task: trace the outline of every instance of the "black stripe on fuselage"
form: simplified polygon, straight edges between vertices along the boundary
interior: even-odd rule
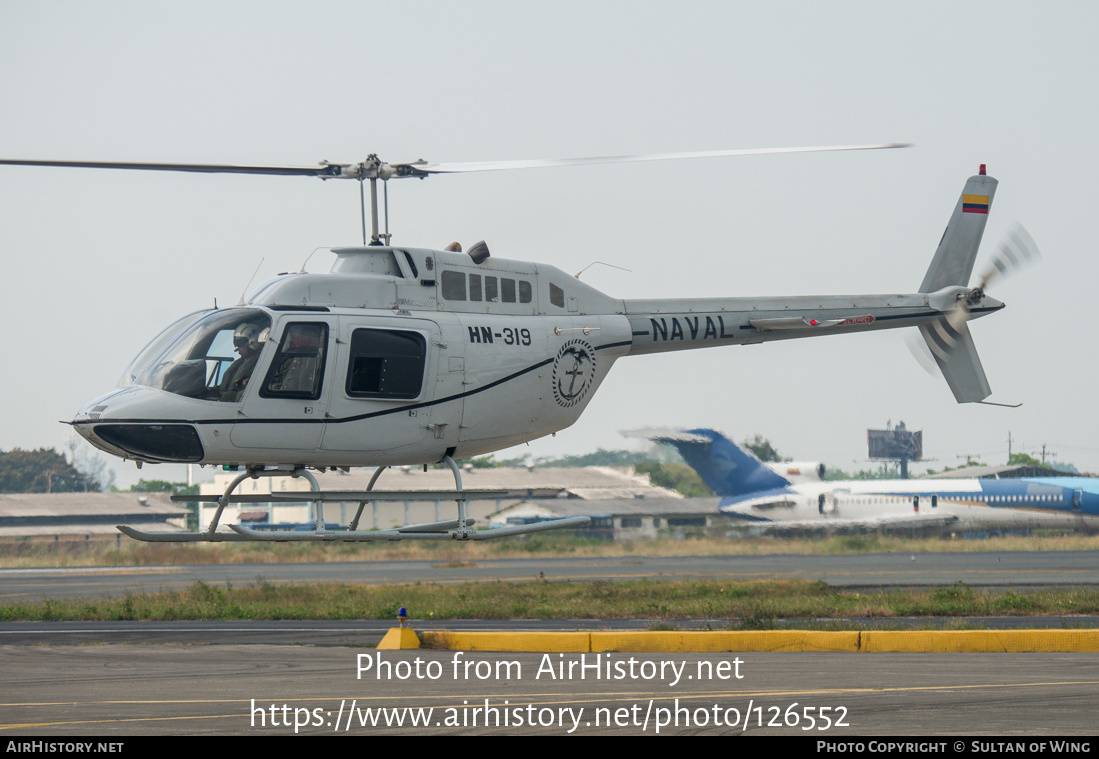
[[[104,419],[75,422],[72,424],[139,424],[189,423],[199,425],[272,424],[337,424],[357,421],[434,406],[468,397],[489,390],[554,362],[555,358],[548,358],[504,377],[477,388],[447,397],[343,418],[313,419],[231,419],[172,420],[156,419]],[[595,347],[597,351],[632,345],[632,341],[623,341]]]

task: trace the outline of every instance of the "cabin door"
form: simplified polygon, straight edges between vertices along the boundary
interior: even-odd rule
[[[339,319],[336,370],[333,375],[327,422],[322,446],[324,450],[361,452],[371,454],[408,452],[421,444],[431,429],[436,367],[439,356],[439,328],[434,322],[406,317],[341,317]]]
[[[336,319],[293,314],[276,324],[248,385],[244,404],[230,434],[230,440],[236,448],[262,450],[265,455],[259,461],[307,461],[320,444],[324,431],[326,386],[334,369],[332,350]],[[274,459],[270,459],[271,451],[277,451]]]

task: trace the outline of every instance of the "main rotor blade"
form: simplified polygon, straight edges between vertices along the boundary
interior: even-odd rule
[[[338,164],[320,164],[316,166],[257,166],[222,164],[131,163],[123,162],[28,160],[0,159],[0,165],[62,167],[192,172],[199,173],[224,173],[247,174],[334,177],[339,176],[345,167]]]
[[[437,174],[504,170],[651,161],[788,153],[819,152],[902,148],[910,146],[910,143],[892,143],[888,144],[747,149],[666,153],[558,159],[535,159],[462,163],[406,164],[414,173]]]
[[[747,149],[556,159],[536,159],[463,163],[443,163],[431,164],[421,161],[389,164],[379,161],[375,155],[356,164],[323,163],[313,166],[164,163],[0,159],[0,165],[187,172],[194,173],[220,173],[319,177],[323,178],[366,179],[376,178],[386,180],[395,178],[422,177],[432,174],[462,173],[516,169],[568,166],[769,154],[886,149],[909,147],[908,143],[888,144]]]

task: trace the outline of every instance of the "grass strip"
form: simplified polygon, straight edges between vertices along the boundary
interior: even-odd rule
[[[933,589],[883,589],[875,592],[836,590],[819,581],[657,581],[512,583],[418,584],[373,586],[350,584],[274,585],[261,580],[246,586],[215,586],[199,581],[186,590],[91,600],[51,600],[0,605],[1,621],[216,620],[305,620],[395,619],[399,606],[408,607],[412,619],[642,619],[664,620],[699,619],[722,620],[720,629],[765,629],[793,624],[806,629],[835,629],[830,620],[842,619],[848,628],[853,620],[886,622],[901,617],[1067,616],[1099,614],[1099,591],[1087,589],[1053,589],[1026,591],[975,590],[963,584]]]
[[[415,560],[450,562],[473,562],[497,558],[677,556],[764,555],[769,554],[836,555],[870,553],[904,553],[1099,550],[1099,537],[1080,534],[1054,535],[1034,533],[1029,535],[993,534],[983,539],[966,539],[967,532],[930,537],[909,537],[888,533],[781,538],[769,537],[730,538],[723,536],[697,536],[641,541],[608,541],[564,535],[545,534],[468,544],[445,541],[392,543],[334,544],[300,543],[293,544],[243,543],[193,544],[144,543],[110,536],[93,539],[24,538],[0,540],[0,568],[111,566],[139,566]]]

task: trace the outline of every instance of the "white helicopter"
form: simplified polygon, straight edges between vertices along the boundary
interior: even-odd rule
[[[70,424],[95,447],[138,463],[174,462],[221,465],[241,472],[217,500],[220,504],[208,528],[195,532],[151,533],[120,526],[125,535],[148,541],[320,540],[341,541],[422,539],[477,540],[587,524],[587,516],[477,532],[465,508],[467,496],[494,497],[494,492],[463,490],[456,459],[493,452],[564,429],[576,422],[614,363],[623,356],[891,328],[919,327],[958,402],[982,402],[991,393],[966,323],[1004,306],[983,292],[987,277],[975,287],[967,286],[997,184],[983,169],[968,180],[917,293],[766,298],[621,299],[608,296],[554,266],[493,258],[482,241],[465,252],[455,242],[444,251],[391,245],[391,234],[379,231],[377,181],[459,172],[738,155],[904,147],[904,144],[748,150],[466,164],[386,163],[373,154],[361,163],[306,166],[259,166],[0,160],[0,164],[348,178],[370,183],[371,237],[366,241],[366,202],[363,196],[363,246],[333,249],[337,259],[329,273],[285,273],[266,281],[236,307],[195,311],[162,330],[126,368],[116,389],[82,407]],[[454,474],[456,490],[424,496],[456,500],[458,519],[380,531],[358,531],[358,519],[367,500],[408,499],[409,492],[389,493],[372,489],[387,466],[445,462]],[[303,492],[233,496],[238,484],[249,478],[289,475],[304,477],[311,483],[317,524],[313,531],[270,533],[230,524],[231,532],[217,530],[221,514],[228,502],[303,500]],[[309,470],[377,466],[367,492],[321,491]],[[327,530],[323,515],[324,500],[360,501],[359,511],[346,530]]]

